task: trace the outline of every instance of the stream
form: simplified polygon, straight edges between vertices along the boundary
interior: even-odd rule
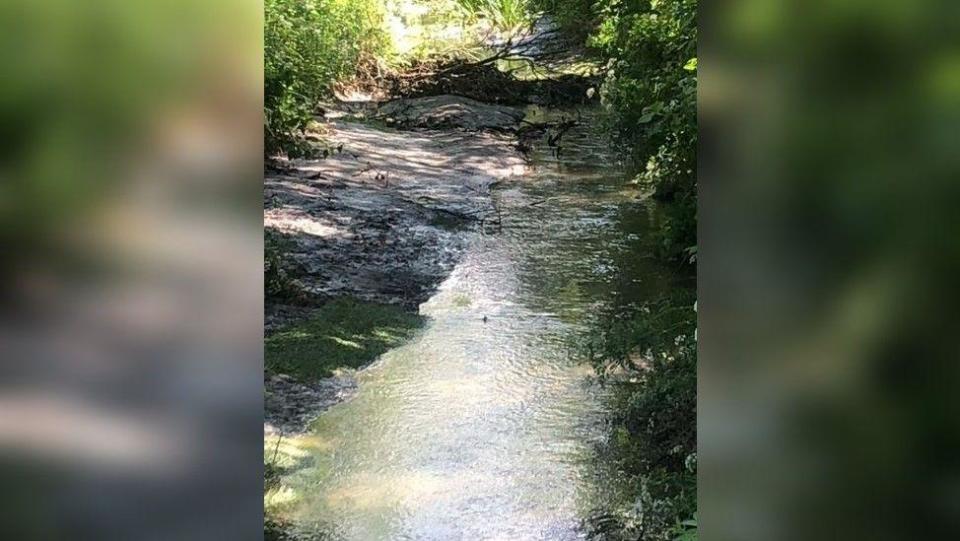
[[[349,541],[401,540],[561,540],[586,538],[582,522],[616,491],[616,479],[596,474],[594,447],[605,438],[605,393],[609,392],[577,354],[576,337],[589,330],[597,315],[614,304],[641,301],[676,285],[678,279],[647,253],[649,244],[643,233],[652,218],[648,206],[636,203],[637,194],[604,141],[584,127],[566,135],[562,160],[555,159],[547,148],[534,148],[528,173],[499,182],[490,191],[503,223],[482,225],[466,233],[466,248],[450,274],[419,310],[429,321],[411,341],[381,356],[373,365],[359,372],[357,396],[324,412],[310,427],[300,466],[284,477],[292,500],[284,514],[296,530]],[[527,117],[545,113],[534,109]]]

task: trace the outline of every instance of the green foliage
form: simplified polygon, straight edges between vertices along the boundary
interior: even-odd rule
[[[264,109],[265,150],[269,153],[281,151],[302,153],[304,149],[299,136],[313,116],[318,100],[327,95],[336,81],[353,73],[358,63],[366,56],[376,56],[387,50],[388,40],[382,29],[384,9],[380,0],[266,0],[264,9]]]
[[[618,531],[625,539],[664,540],[695,534],[695,527],[684,521],[696,513],[696,459],[697,347],[695,331],[696,319],[691,293],[647,303],[631,315],[618,314],[604,319],[598,332],[588,345],[592,363],[603,373],[615,368],[626,372],[627,378],[618,383],[614,395],[613,437],[608,451],[619,472],[633,480],[632,498],[617,517]]]
[[[697,199],[695,179],[690,179],[691,184],[686,185],[672,194],[672,198],[661,205],[661,212],[658,218],[658,228],[656,232],[660,242],[658,248],[661,256],[690,264],[695,264],[697,259]]]
[[[697,514],[694,513],[693,518],[682,521],[675,525],[671,532],[671,537],[673,541],[697,541],[698,537],[698,521]]]
[[[602,93],[603,101],[611,112],[612,124],[618,140],[628,147],[635,162],[646,166],[636,179],[654,190],[654,196],[668,204],[661,230],[664,253],[667,257],[687,260],[696,240],[697,66],[697,16],[698,0],[657,0],[623,3],[618,0],[604,0],[600,9],[604,20],[590,42],[614,60]]]
[[[346,299],[338,299],[323,306],[307,321],[283,329],[265,340],[265,365],[271,372],[287,374],[305,380],[329,377],[338,368],[357,368],[371,362],[388,350],[399,345],[409,338],[423,324],[423,318],[407,312],[396,306],[367,303]]]
[[[266,229],[264,233],[264,289],[266,298],[287,301],[295,300],[300,294],[295,282],[285,261],[284,254],[287,243],[283,237],[274,230]]]
[[[508,30],[516,28],[530,21],[530,13],[526,0],[457,0],[458,4],[471,15],[486,17],[499,29]]]

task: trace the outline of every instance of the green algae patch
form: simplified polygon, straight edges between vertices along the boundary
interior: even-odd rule
[[[328,303],[313,313],[308,320],[285,327],[265,340],[265,364],[268,372],[287,374],[302,381],[308,381],[332,376],[340,368],[358,368],[371,362],[390,349],[400,345],[412,337],[425,321],[424,317],[407,312],[396,306],[341,299]]]

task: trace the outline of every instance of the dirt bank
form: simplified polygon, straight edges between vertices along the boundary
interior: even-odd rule
[[[417,100],[385,104],[389,120],[401,126],[425,119],[437,119],[447,130],[418,129],[401,131],[373,121],[364,123],[343,119],[327,122],[325,138],[333,151],[326,159],[288,161],[281,171],[268,173],[265,179],[265,227],[282,235],[291,270],[307,293],[317,297],[350,296],[364,300],[403,305],[413,309],[428,297],[432,287],[449,271],[458,256],[460,235],[456,231],[480,222],[494,212],[489,195],[490,186],[502,178],[522,174],[526,166],[511,134],[481,131],[491,125],[503,131],[506,117],[516,126],[523,113],[507,117],[504,109],[457,99],[421,103]]]
[[[282,161],[265,175],[265,226],[270,237],[280,239],[283,263],[304,301],[300,305],[271,301],[267,302],[267,332],[311,315],[312,308],[329,299],[347,297],[375,303],[399,305],[414,312],[453,268],[464,248],[464,232],[494,221],[497,212],[490,199],[490,186],[502,179],[523,174],[526,166],[512,133],[524,115],[517,109],[487,105],[460,97],[442,96],[430,98],[392,101],[359,118],[344,111],[328,110],[323,136],[332,151],[326,158]],[[347,396],[355,384],[350,374],[318,382],[298,382],[283,376],[266,376],[266,418],[269,428],[288,432],[302,430],[314,415]],[[443,126],[442,131],[421,126]]]

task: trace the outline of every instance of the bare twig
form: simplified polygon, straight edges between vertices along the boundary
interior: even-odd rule
[[[283,432],[281,431],[278,436],[277,440],[271,461],[271,465],[276,465],[276,461],[279,450],[280,444],[283,438]]]

